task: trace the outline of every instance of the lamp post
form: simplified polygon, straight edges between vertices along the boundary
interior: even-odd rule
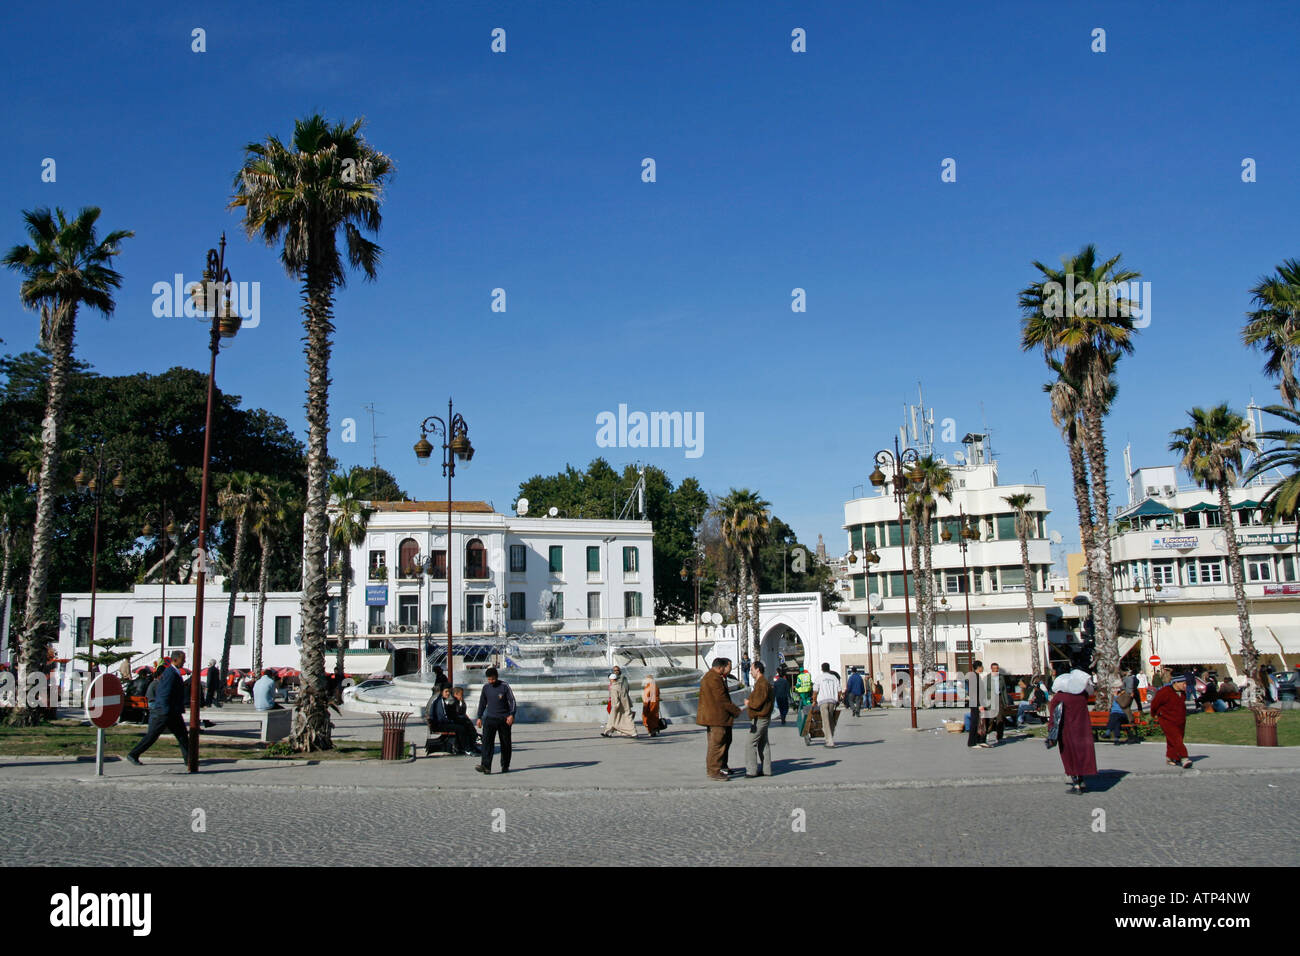
[[[94,474],[88,480],[83,466],[74,479],[76,489],[80,494],[93,496],[95,503],[94,525],[92,539],[91,586],[91,603],[87,653],[89,673],[93,676],[97,671],[97,665],[93,660],[96,608],[98,547],[101,504],[107,471],[116,464],[116,474],[110,483],[114,494],[118,499],[125,493],[126,481],[122,473],[122,463],[120,459],[104,459],[104,445],[101,441],[95,451],[83,451],[84,455],[94,459]]]
[[[867,607],[867,618],[866,633],[868,650],[867,675],[868,686],[867,692],[874,706],[874,699],[870,697],[873,693],[874,681],[872,655],[872,637],[871,594],[869,584],[869,576],[871,572],[871,565],[879,562],[882,558],[871,546],[866,544],[864,535],[864,552],[863,564],[864,579]],[[850,566],[855,565],[858,560],[857,553],[851,550],[847,559]]]
[[[965,673],[970,671],[973,660],[973,647],[971,630],[969,596],[971,584],[967,560],[967,552],[970,542],[978,538],[978,533],[972,526],[964,511],[964,507],[959,507],[959,527],[958,544],[962,555],[963,577],[963,590],[965,601],[965,614],[967,645],[967,667]],[[952,539],[952,532],[945,526],[940,538],[946,543]]]
[[[702,560],[698,553],[694,553],[686,559],[684,566],[680,569],[680,577],[682,581],[694,580],[694,668],[699,669],[698,635],[699,619],[699,601],[701,584],[706,573]]]
[[[1156,583],[1153,588],[1148,579],[1144,578],[1140,583],[1135,583],[1132,589],[1133,593],[1142,595],[1142,600],[1139,604],[1139,624],[1138,633],[1141,634],[1141,603],[1145,603],[1147,607],[1147,619],[1150,637],[1150,642],[1148,650],[1148,656],[1157,652],[1154,630],[1153,606],[1157,595],[1162,589],[1162,584]]]
[[[904,469],[910,466],[912,470],[906,473],[906,480],[919,489],[925,479],[917,467],[918,455],[915,449],[899,450],[899,439],[894,437],[894,450],[884,449],[877,452],[875,456],[876,467],[869,477],[873,487],[882,488],[889,480],[897,503],[900,538],[900,555],[903,577],[903,593],[905,605],[905,622],[908,651],[909,691],[912,730],[917,728],[913,647],[910,623],[910,603],[908,591],[906,556],[906,546],[902,539],[903,519],[903,503],[906,496]],[[880,467],[884,464],[891,464],[892,479],[887,479]]]
[[[211,461],[216,359],[223,339],[232,339],[237,333],[243,321],[231,303],[230,291],[233,284],[229,270],[224,266],[225,236],[222,232],[218,247],[207,251],[202,281],[193,288],[192,297],[198,313],[203,316],[211,316],[209,335],[210,365],[207,394],[197,548],[195,554],[196,588],[194,623],[189,736],[188,773],[197,773],[198,759],[202,681],[193,678],[202,659],[202,635],[205,579],[207,568],[206,536],[208,511],[207,507]]]
[[[160,540],[162,552],[162,577],[161,620],[159,639],[159,660],[165,655],[166,623],[166,591],[168,572],[168,545],[177,542],[178,529],[173,519],[169,521],[167,517],[167,506],[165,498],[161,504],[161,518],[157,519],[163,526],[156,536],[151,525],[156,518],[151,512],[147,517],[141,533],[145,537],[155,537]]]
[[[455,474],[455,463],[457,458],[467,463],[472,459],[474,450],[468,438],[468,427],[466,421],[459,413],[453,414],[452,401],[449,397],[447,420],[435,415],[429,415],[421,424],[421,437],[414,446],[415,455],[421,464],[427,464],[435,447],[427,440],[430,433],[442,435],[442,473],[447,479],[447,602],[446,615],[447,633],[446,674],[449,683],[453,683],[453,610],[452,487],[452,479]]]

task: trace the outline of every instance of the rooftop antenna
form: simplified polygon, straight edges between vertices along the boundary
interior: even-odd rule
[[[375,428],[375,423],[376,407],[372,401],[362,407],[370,413],[372,433],[372,466],[378,468],[377,457],[377,443],[378,439],[388,436],[377,435]]]
[[[645,476],[645,467],[637,464],[638,478],[633,490],[618,515],[618,520],[624,520],[631,514],[633,501],[637,501],[637,511],[640,516],[640,520],[645,520],[646,515],[645,506],[645,493],[646,489]]]

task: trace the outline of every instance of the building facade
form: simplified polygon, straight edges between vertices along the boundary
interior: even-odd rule
[[[1052,561],[1045,521],[1049,511],[1043,485],[999,484],[996,462],[987,459],[983,435],[967,435],[961,461],[949,465],[953,475],[952,502],[939,499],[930,533],[936,600],[935,636],[939,671],[965,671],[972,657],[988,664],[997,661],[1004,673],[1029,674],[1031,658],[1024,589],[1033,588],[1040,662],[1046,664],[1046,641],[1065,639],[1059,629],[1059,612],[1047,587]],[[916,602],[916,580],[908,541],[911,527],[905,512],[901,530],[890,480],[878,494],[847,501],[844,512],[849,551],[858,558],[849,574],[850,590],[837,613],[862,636],[855,647],[844,647],[845,665],[867,664],[866,633],[870,625],[873,672],[906,672],[908,657],[903,565],[906,560],[913,652],[919,666],[920,633]],[[1030,580],[1025,578],[1016,530],[1016,514],[1004,499],[1014,494],[1028,494]],[[968,541],[963,569],[959,516],[963,511],[978,532],[978,540]],[[970,645],[966,641],[966,598],[970,598]],[[876,564],[865,560],[867,548],[880,556]]]

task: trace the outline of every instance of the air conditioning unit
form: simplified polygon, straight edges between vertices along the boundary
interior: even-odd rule
[[[1154,486],[1147,486],[1146,493],[1148,497],[1153,497],[1157,495],[1157,488]]]
[[[404,624],[400,624],[398,628],[398,632],[402,634],[408,633],[408,625]]]
[[[1164,495],[1168,497],[1174,496],[1175,492],[1175,488],[1171,486],[1164,486]]]

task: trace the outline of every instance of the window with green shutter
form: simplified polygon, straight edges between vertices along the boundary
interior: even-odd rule
[[[852,550],[858,550],[862,549],[864,536],[863,532],[864,530],[863,526],[853,526],[850,530],[850,545]]]
[[[853,594],[854,598],[866,598],[866,575],[855,575],[853,578]]]
[[[635,547],[623,547],[623,570],[628,573],[639,571],[639,564],[638,549]]]
[[[1012,540],[1017,538],[1016,525],[1016,518],[1015,514],[1005,514],[997,516],[996,521],[997,529],[996,536],[997,540]]]
[[[563,569],[563,546],[559,545],[553,545],[549,547],[549,569],[551,573],[561,573]]]
[[[274,626],[274,644],[282,646],[290,644],[291,634],[291,616],[276,616]]]
[[[600,569],[600,555],[598,546],[590,546],[586,548],[587,564],[587,569],[588,573],[599,573]]]
[[[231,646],[243,646],[245,643],[245,625],[246,617],[242,615],[233,618],[232,625],[232,631]]]

